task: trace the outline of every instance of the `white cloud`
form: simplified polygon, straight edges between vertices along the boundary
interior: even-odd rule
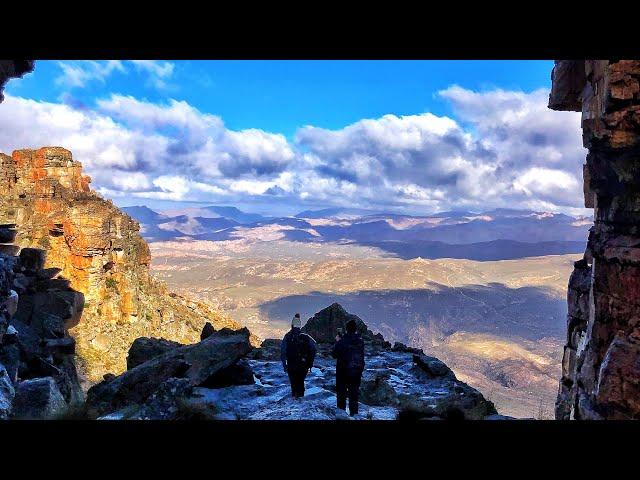
[[[152,86],[160,90],[165,90],[171,88],[175,88],[175,85],[170,84],[169,80],[172,76],[174,72],[175,66],[173,63],[164,61],[150,60],[132,60],[131,62],[138,71],[146,72],[148,75],[148,83]]]
[[[426,113],[406,116],[386,115],[376,119],[365,119],[334,131],[310,126],[299,129],[292,145],[283,135],[257,129],[229,130],[219,116],[202,112],[185,101],[169,99],[166,103],[155,103],[117,94],[97,101],[94,110],[9,96],[0,109],[0,151],[54,144],[69,148],[94,179],[94,186],[106,195],[176,200],[298,202],[395,209],[405,207],[427,212],[455,208],[484,209],[503,206],[576,212],[582,205],[581,170],[585,152],[581,145],[578,113],[549,111],[546,106],[548,92],[540,90],[529,93],[499,90],[477,92],[454,86],[438,93],[452,105],[455,114],[450,118]],[[137,67],[163,78],[170,78],[174,69],[160,62]]]
[[[162,105],[141,101],[129,96],[113,95],[108,99],[97,101],[98,106],[101,111],[132,127],[152,131],[156,129],[170,127],[178,130],[171,139],[169,150],[175,161],[181,161],[183,165],[196,169],[201,173],[213,178],[223,176],[235,178],[244,175],[260,176],[273,174],[285,169],[288,163],[294,159],[294,152],[283,135],[266,132],[258,129],[248,129],[240,131],[233,131],[226,128],[222,120],[216,116],[200,112],[184,101],[169,100],[168,104]]]
[[[89,82],[94,80],[102,83],[115,71],[126,72],[122,62],[118,60],[109,60],[107,61],[88,61],[58,62],[58,66],[61,68],[62,72],[55,80],[56,84],[70,88],[79,87],[83,87]]]
[[[158,77],[163,78],[169,77],[173,74],[174,68],[174,64],[165,61],[149,60],[130,60],[138,69],[142,70],[147,71]]]
[[[136,71],[143,73],[147,76],[147,84],[161,90],[172,86],[169,82],[174,73],[175,64],[167,61],[149,60],[132,60],[128,61],[112,60],[100,61],[84,60],[76,61],[61,61],[57,63],[61,70],[60,74],[55,80],[56,85],[70,89],[86,87],[92,80],[103,84],[114,72],[127,73],[126,64],[133,65]]]

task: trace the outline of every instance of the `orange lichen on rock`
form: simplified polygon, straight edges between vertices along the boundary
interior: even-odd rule
[[[149,274],[150,254],[149,247],[139,234],[138,223],[89,188],[90,178],[82,173],[82,164],[74,160],[70,151],[59,147],[45,147],[37,150],[25,149],[14,151],[11,156],[0,154],[0,223],[16,224],[18,232],[15,243],[21,247],[33,247],[47,250],[46,266],[60,269],[60,276],[69,280],[71,287],[85,295],[86,303],[81,321],[69,332],[76,338],[79,362],[90,382],[100,380],[105,373],[121,373],[126,367],[126,353],[133,340],[141,336],[158,336],[184,343],[197,342],[202,327],[208,320],[217,328],[228,327],[239,328],[238,324],[203,305],[192,308],[185,307],[186,300],[176,295],[166,295],[166,288]]]

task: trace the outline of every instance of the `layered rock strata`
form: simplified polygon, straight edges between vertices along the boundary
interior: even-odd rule
[[[586,61],[557,61],[552,75],[553,83],[549,104],[551,109],[582,111],[583,144],[589,150],[584,167],[585,207],[594,208],[594,225],[591,229],[584,258],[577,262],[569,283],[567,340],[564,352],[562,375],[556,407],[556,419],[640,419],[640,60],[590,60]]]
[[[239,328],[238,324],[202,303],[191,301],[168,291],[165,285],[154,280],[149,273],[150,254],[148,246],[139,234],[139,224],[90,189],[90,177],[83,174],[81,165],[68,150],[58,147],[46,147],[36,150],[17,150],[10,155],[0,154],[0,224],[16,224],[16,248],[34,247],[47,251],[45,268],[59,270],[59,275],[68,280],[70,288],[85,294],[83,321],[69,331],[76,340],[79,365],[89,382],[99,381],[105,373],[120,373],[126,369],[126,353],[134,339],[143,336],[157,336],[184,343],[197,342],[204,323],[210,321],[217,330],[224,327]]]

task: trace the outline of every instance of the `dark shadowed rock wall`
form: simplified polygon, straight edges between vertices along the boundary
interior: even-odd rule
[[[584,168],[585,207],[594,208],[594,225],[591,229],[584,259],[576,263],[569,284],[567,341],[564,352],[563,371],[556,407],[556,419],[640,419],[640,60],[590,60],[586,61],[557,61],[552,75],[553,83],[549,104],[551,109],[582,111],[583,144],[589,151]]]

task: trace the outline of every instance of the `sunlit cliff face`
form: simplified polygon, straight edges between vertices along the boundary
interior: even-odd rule
[[[60,269],[60,276],[68,278],[72,288],[85,294],[85,308],[81,323],[70,332],[76,337],[79,358],[90,381],[99,380],[105,372],[116,373],[125,369],[126,350],[133,340],[140,336],[158,335],[184,342],[197,341],[202,326],[208,320],[218,326],[236,324],[205,306],[170,295],[165,286],[154,281],[149,274],[150,252],[146,243],[139,234],[139,225],[110,202],[103,199],[89,188],[89,177],[82,174],[82,165],[73,159],[70,151],[57,147],[45,147],[38,150],[19,150],[10,155],[0,155],[0,198],[0,223],[17,224],[16,244],[22,247],[36,247],[47,251],[46,267]]]

